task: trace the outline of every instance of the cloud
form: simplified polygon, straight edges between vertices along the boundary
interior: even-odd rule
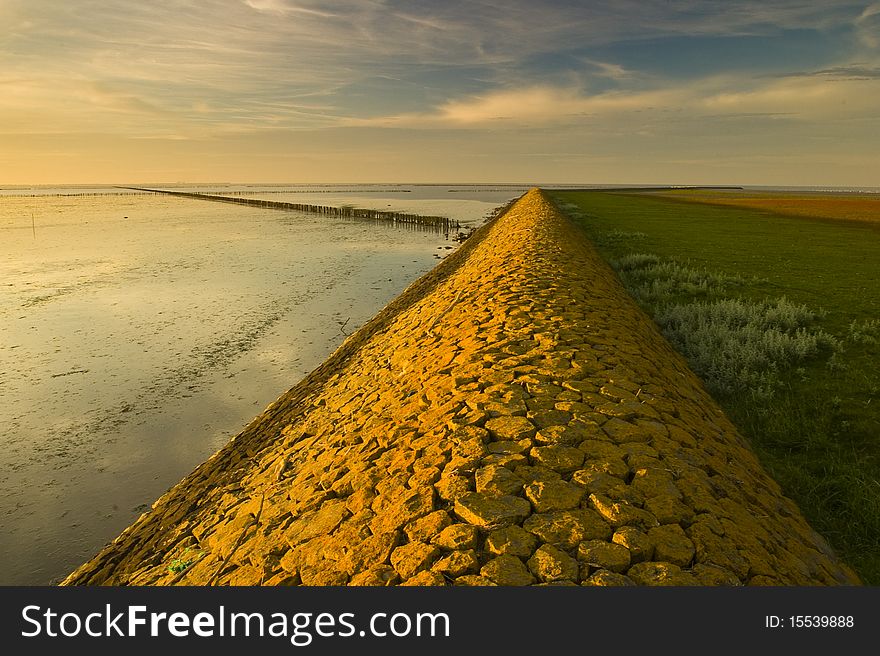
[[[856,20],[855,23],[858,35],[862,43],[872,49],[880,47],[880,2],[867,6]]]
[[[624,92],[614,91],[591,96],[574,89],[543,87],[538,86],[519,90],[501,91],[472,99],[451,101],[439,108],[438,118],[445,122],[464,124],[489,122],[501,119],[522,122],[545,122],[566,121],[579,117],[619,112],[638,111],[644,109],[674,105],[680,94],[675,90]]]
[[[612,120],[631,115],[701,109],[742,113],[787,113],[796,102],[785,86],[760,88],[737,79],[726,86],[707,80],[675,81],[651,78],[606,57],[590,57],[584,47],[676,35],[749,33],[798,26],[820,28],[872,21],[880,5],[839,2],[824,10],[798,2],[664,0],[607,2],[456,0],[440,3],[418,0],[243,0],[236,3],[171,0],[161,3],[113,3],[112,12],[106,0],[81,0],[72,6],[8,0],[1,6],[8,30],[0,55],[7,53],[5,74],[28,82],[26,94],[8,94],[0,103],[0,120],[22,126],[33,116],[32,132],[51,122],[52,130],[101,129],[144,136],[277,129],[310,129],[340,125],[434,127],[515,126],[580,122],[593,115]],[[870,66],[834,66],[812,74],[815,78],[873,77]],[[802,88],[814,100],[835,96],[807,85]]]
[[[880,79],[880,66],[872,65],[862,62],[853,62],[813,71],[802,71],[770,76],[773,77],[796,78],[814,77],[841,80],[857,80]]]
[[[325,18],[332,18],[338,15],[333,13],[313,8],[305,7],[283,0],[244,0],[244,4],[257,11],[277,14],[282,15],[293,13],[303,14]]]
[[[575,90],[546,87],[534,87],[524,89],[499,91],[473,98],[450,101],[441,106],[436,115],[436,120],[443,123],[468,124],[501,121],[545,121],[580,115],[584,114],[588,103]]]
[[[680,89],[672,89],[628,92],[615,91],[592,95],[585,94],[581,89],[540,85],[516,89],[501,90],[445,102],[431,112],[405,114],[367,119],[349,119],[345,123],[350,126],[425,128],[460,128],[483,127],[516,128],[532,126],[568,124],[598,117],[678,107],[685,103],[687,92]]]
[[[623,66],[619,64],[588,59],[583,59],[584,63],[593,68],[597,76],[619,81],[632,78],[635,74],[633,71],[627,69]]]
[[[877,111],[869,101],[880,96],[876,51],[880,3],[861,0],[808,3],[801,0],[624,0],[616,2],[582,0],[165,0],[161,2],[1,0],[0,131],[33,137],[39,133],[60,136],[102,135],[123,139],[234,143],[227,150],[243,149],[245,143],[275,143],[279,134],[293,135],[283,156],[293,158],[294,146],[309,135],[320,142],[338,127],[340,151],[357,160],[352,141],[363,137],[363,153],[396,136],[400,158],[418,158],[422,153],[401,155],[421,132],[432,149],[441,136],[477,153],[483,148],[505,149],[508,140],[523,152],[554,152],[543,140],[551,135],[565,153],[602,141],[610,150],[652,139],[667,149],[686,143],[689,134],[752,132],[751,146],[796,124],[804,135],[853,119],[877,121]],[[770,56],[743,57],[739,69],[724,58],[727,46],[759,48],[773,41],[786,51],[792,31],[801,30],[796,49],[807,48],[809,57],[782,65]],[[689,67],[684,59],[710,41],[716,46],[706,66]],[[821,43],[812,49],[803,30]],[[761,35],[769,39],[736,40],[745,35]],[[786,69],[815,68],[782,76]],[[381,141],[370,141],[365,135],[381,135]]]
[[[590,94],[581,88],[540,85],[494,91],[444,102],[430,112],[405,114],[367,119],[349,119],[346,124],[356,126],[423,128],[471,128],[475,127],[518,128],[525,126],[593,123],[600,127],[632,120],[640,124],[719,117],[777,120],[781,118],[804,121],[823,121],[854,118],[879,118],[875,100],[880,94],[880,76],[822,75],[813,75],[758,81],[746,77],[718,76],[642,90],[616,90]]]
[[[787,78],[748,89],[716,93],[704,99],[705,108],[721,113],[740,113],[747,112],[782,113],[800,120],[819,121],[846,120],[856,118],[880,118],[875,100],[880,92],[880,77],[842,77],[836,76],[812,76]]]

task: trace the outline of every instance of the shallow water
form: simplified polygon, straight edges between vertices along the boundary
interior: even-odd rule
[[[391,225],[153,195],[5,197],[0,202],[0,469],[0,556],[4,561],[0,584],[45,584],[64,576],[127,526],[157,498],[223,444],[274,399],[319,364],[352,331],[367,320],[454,246],[439,233],[395,228]]]
[[[358,208],[394,211],[434,216],[446,216],[457,220],[464,224],[475,224],[488,217],[499,206],[527,191],[529,186],[521,185],[377,185],[207,185],[196,187],[191,190],[219,195],[229,195],[283,202],[320,205],[337,207],[347,205]],[[176,190],[176,187],[163,186],[158,188]]]

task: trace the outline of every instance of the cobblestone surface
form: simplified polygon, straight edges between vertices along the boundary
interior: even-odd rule
[[[795,585],[859,583],[768,475],[691,371],[634,303],[580,232],[534,189],[417,283],[344,344],[324,365],[278,400],[230,443],[164,496],[117,539],[67,578],[64,584],[207,585],[547,585]]]

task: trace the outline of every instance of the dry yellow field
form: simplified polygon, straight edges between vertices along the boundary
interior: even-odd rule
[[[880,195],[858,195],[842,197],[838,195],[804,194],[800,195],[753,192],[728,192],[673,190],[659,195],[679,200],[762,210],[793,216],[866,222],[880,224]]]

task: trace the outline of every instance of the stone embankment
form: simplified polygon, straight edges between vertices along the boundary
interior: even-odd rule
[[[859,583],[774,482],[690,370],[631,299],[582,234],[536,189],[470,239],[347,341],[325,364],[280,398],[230,443],[169,492],[101,553],[69,575],[64,584],[207,585],[518,585],[541,584],[626,585],[794,585]]]

